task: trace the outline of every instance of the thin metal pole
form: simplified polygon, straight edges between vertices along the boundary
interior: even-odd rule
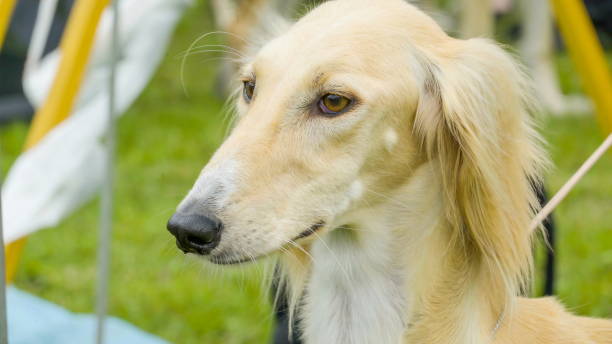
[[[110,258],[110,250],[112,231],[113,205],[114,167],[115,153],[115,95],[115,86],[117,61],[119,57],[118,22],[119,13],[118,6],[118,0],[112,0],[113,17],[112,24],[112,35],[111,60],[109,66],[109,102],[106,138],[105,142],[106,146],[105,153],[105,178],[101,191],[101,205],[99,239],[98,256],[98,274],[96,304],[97,317],[96,340],[96,344],[103,344],[105,332],[105,319],[107,314]]]
[[[0,175],[0,344],[8,344],[7,306],[6,301],[6,277],[5,254],[3,232],[3,223],[1,193],[2,195],[2,181]],[[16,3],[16,0],[10,0],[8,1],[0,1],[0,52],[10,23],[10,19]]]
[[[2,204],[1,198],[2,188],[2,181],[0,176],[0,344],[8,344],[7,306],[6,303],[6,277],[5,254],[3,232],[3,227]],[[4,39],[10,23],[10,19],[16,3],[16,0],[10,0],[8,1],[0,1],[0,52],[2,49]]]
[[[0,344],[8,344],[8,335],[7,316],[6,293],[6,282],[4,242],[3,235],[3,226],[2,207],[1,194],[2,186],[0,180]]]

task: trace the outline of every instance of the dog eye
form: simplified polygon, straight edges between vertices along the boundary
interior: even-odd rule
[[[318,102],[318,106],[322,113],[326,115],[336,115],[340,113],[346,109],[350,105],[352,101],[348,98],[337,94],[330,93],[323,96]]]
[[[243,97],[248,104],[249,104],[253,97],[255,88],[256,85],[254,81],[244,81],[243,84]]]

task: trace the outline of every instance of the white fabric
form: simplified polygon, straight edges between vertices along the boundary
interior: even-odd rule
[[[108,109],[108,87],[112,13],[107,10],[102,17],[86,75],[72,115],[51,131],[37,145],[20,156],[10,170],[2,190],[4,223],[4,238],[7,243],[38,230],[56,225],[73,210],[91,198],[100,187],[103,175],[103,146],[102,141]],[[192,0],[123,0],[120,4],[120,59],[117,66],[116,107],[118,115],[124,113],[148,83],[164,54],[172,32],[179,19]],[[59,62],[61,52],[55,51],[44,58],[39,67],[30,72],[24,83],[24,88],[28,97],[37,108],[46,97]]]

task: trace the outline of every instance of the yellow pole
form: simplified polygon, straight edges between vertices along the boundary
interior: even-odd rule
[[[61,53],[61,61],[51,89],[45,101],[36,113],[29,130],[24,149],[27,150],[36,144],[54,127],[71,114],[73,104],[78,92],[88,60],[100,17],[109,0],[78,0],[74,6],[65,30],[60,47]],[[8,282],[12,282],[16,271],[17,264],[25,243],[25,237],[7,245],[6,260],[7,264],[6,273]]]
[[[16,2],[15,0],[1,0],[0,3],[0,50],[2,48],[8,28],[10,23],[10,19],[15,6]]]
[[[575,64],[584,84],[586,92],[590,95],[595,105],[598,120],[606,133],[612,132],[612,80],[601,45],[598,40],[596,33],[583,2],[578,0],[550,0],[562,35],[570,55]]]

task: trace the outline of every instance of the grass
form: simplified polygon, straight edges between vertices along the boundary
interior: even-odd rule
[[[185,83],[190,95],[185,95],[179,78],[180,60],[177,56],[200,34],[212,30],[206,7],[200,4],[189,11],[179,26],[166,58],[150,85],[119,123],[118,162],[116,174],[116,207],[114,227],[110,313],[175,343],[263,343],[269,338],[272,327],[271,312],[266,291],[260,281],[261,264],[222,272],[215,268],[184,257],[175,247],[170,235],[165,230],[165,222],[222,139],[226,128],[221,113],[223,103],[212,95],[215,73],[214,64],[197,57],[188,60]],[[559,225],[558,270],[558,295],[575,313],[612,317],[612,175],[612,154],[608,153],[581,182],[555,213]],[[93,312],[98,216],[98,201],[92,201],[55,228],[38,233],[29,238],[16,280],[16,286],[77,312]],[[550,151],[556,167],[547,178],[548,190],[556,191],[603,139],[592,115],[583,117],[547,118],[542,129],[550,144]],[[0,128],[1,166],[4,175],[21,149],[27,128],[22,123]],[[560,59],[565,88],[577,88],[566,59]]]

